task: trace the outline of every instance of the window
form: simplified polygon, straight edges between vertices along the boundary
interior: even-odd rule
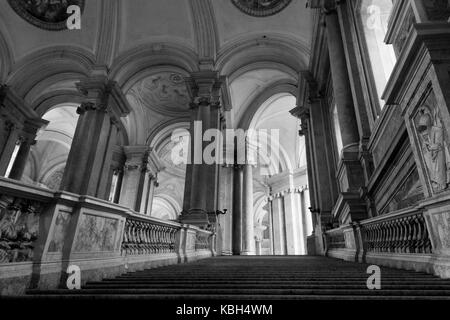
[[[384,102],[381,97],[394,66],[396,62],[396,56],[392,45],[388,45],[384,41],[387,31],[389,18],[392,10],[393,5],[392,0],[361,0],[361,4],[360,13],[362,29],[363,30],[375,84],[378,98],[381,108],[384,106]]]
[[[339,158],[343,149],[343,144],[342,139],[340,126],[339,122],[337,109],[337,105],[334,105],[333,112],[333,122],[335,134],[337,150],[337,151]]]
[[[8,178],[11,172],[16,159],[21,146],[21,142],[22,141],[18,140],[15,145],[15,147],[14,149],[10,160],[6,171],[5,176],[6,177]]]
[[[118,170],[114,170],[112,178],[112,180],[110,192],[108,200],[110,202],[115,202],[117,201],[116,197],[117,197],[119,175],[119,171]]]

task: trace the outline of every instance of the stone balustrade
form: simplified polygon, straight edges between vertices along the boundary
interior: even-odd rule
[[[440,241],[441,236],[431,222],[435,215],[431,214],[433,209],[428,209],[424,203],[423,207],[413,207],[353,223],[325,232],[325,238],[327,246],[326,255],[332,257],[350,261],[354,261],[406,269],[412,269],[417,271],[433,273],[441,276],[448,277],[447,269],[448,259],[445,255],[440,254],[436,248]]]
[[[432,253],[432,247],[424,216],[422,212],[411,212],[400,216],[387,216],[382,220],[365,222],[361,223],[362,238],[364,243],[364,247],[367,252],[407,253],[411,254]]]
[[[83,196],[63,191],[56,192],[10,179],[0,178],[0,294],[23,294],[27,288],[50,288],[64,287],[67,268],[74,264],[81,269],[81,283],[115,276],[126,272],[206,258],[214,255],[215,236],[214,232],[203,230],[193,226],[172,221],[167,221],[140,214],[128,208],[90,196]]]
[[[161,223],[147,218],[131,216],[126,219],[123,237],[122,248],[122,253],[129,255],[155,254],[170,253],[176,253],[176,236],[180,229],[180,226],[170,225],[165,225]]]

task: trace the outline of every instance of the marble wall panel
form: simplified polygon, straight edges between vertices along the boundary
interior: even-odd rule
[[[110,252],[115,250],[117,245],[117,238],[120,234],[119,225],[119,220],[85,213],[80,218],[74,250],[74,252]]]
[[[58,213],[53,231],[53,234],[49,245],[48,252],[62,252],[65,237],[66,237],[71,217],[71,212],[62,210],[61,209]]]

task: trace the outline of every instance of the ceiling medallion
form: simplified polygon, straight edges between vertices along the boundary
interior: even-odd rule
[[[273,15],[279,12],[289,5],[292,0],[231,0],[234,5],[240,10],[245,13],[252,16],[259,17],[264,17]]]
[[[180,116],[180,114],[185,114],[189,112],[189,103],[190,101],[185,82],[183,76],[179,73],[163,71],[147,77],[137,82],[127,93],[127,97],[132,105],[140,105],[163,115],[170,116]]]
[[[67,13],[67,8],[71,5],[78,5],[83,13],[85,0],[12,0],[8,0],[10,5],[16,13],[28,22],[42,29],[53,31],[63,30],[67,28],[67,24],[66,22],[69,17]]]

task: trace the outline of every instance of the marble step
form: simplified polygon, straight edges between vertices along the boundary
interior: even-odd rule
[[[58,290],[30,290],[29,293],[42,295],[49,294],[77,294],[81,295],[92,294],[90,295],[121,294],[139,295],[146,294],[182,294],[193,295],[191,294],[215,295],[219,294],[226,295],[249,295],[253,294],[258,295],[334,295],[339,296],[343,295],[384,296],[450,296],[450,290],[438,290],[434,289],[428,290],[397,290],[383,289],[379,290],[355,289],[350,290],[346,289],[321,289],[317,288],[311,289],[279,289],[275,288],[265,289],[256,289],[240,288],[224,289],[220,288],[208,289],[195,288],[191,289],[174,289],[170,288],[158,289],[121,288],[87,289],[75,290],[60,289]]]

